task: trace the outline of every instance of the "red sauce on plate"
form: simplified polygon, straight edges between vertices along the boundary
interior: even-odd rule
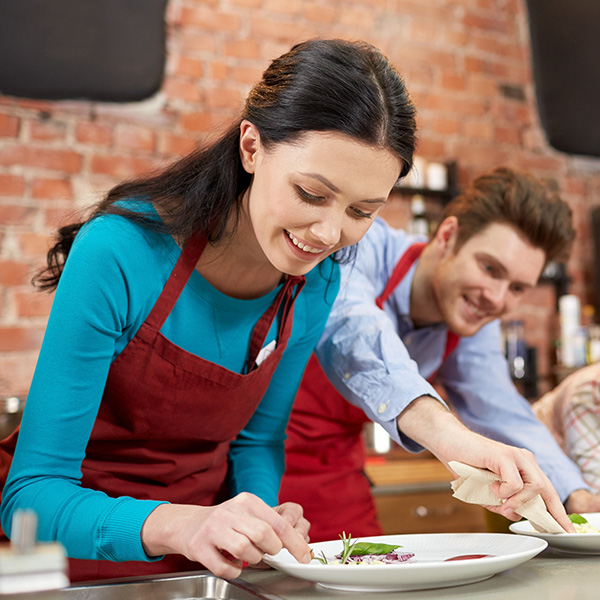
[[[477,559],[487,557],[491,557],[494,555],[480,554],[471,554],[469,555],[460,555],[445,559],[445,562],[451,561],[464,560]]]

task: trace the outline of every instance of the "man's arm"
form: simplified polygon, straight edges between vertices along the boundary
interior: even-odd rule
[[[495,322],[486,326],[472,338],[463,338],[457,348],[440,369],[439,374],[450,402],[465,425],[474,431],[492,439],[521,448],[526,448],[534,454],[539,465],[550,479],[564,503],[577,490],[588,489],[578,468],[563,452],[550,432],[535,416],[528,401],[519,394],[510,378],[507,363],[501,351],[499,322]]]
[[[501,477],[501,483],[492,485],[492,491],[505,502],[498,506],[487,506],[488,509],[516,521],[521,518],[514,509],[540,493],[549,511],[565,530],[574,531],[555,489],[536,463],[534,456],[529,451],[499,443],[472,432],[438,402],[428,397],[422,397],[414,401],[397,419],[397,425],[403,432],[428,449],[447,466],[449,461],[456,460],[473,466],[490,470]]]

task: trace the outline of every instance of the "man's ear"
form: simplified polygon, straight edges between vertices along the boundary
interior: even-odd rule
[[[249,121],[244,119],[240,125],[240,140],[239,145],[241,162],[245,170],[251,174],[255,172],[257,159],[261,147],[260,140],[260,135],[258,130],[254,124]]]
[[[459,226],[457,217],[453,216],[449,216],[443,220],[441,224],[437,228],[434,239],[434,242],[441,256],[446,256],[453,251],[458,235],[458,228]]]

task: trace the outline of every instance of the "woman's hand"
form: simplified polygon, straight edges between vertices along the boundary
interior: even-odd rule
[[[292,502],[288,502],[275,507],[275,510],[285,519],[289,522],[292,526],[303,538],[307,544],[310,540],[309,535],[310,524],[308,520],[304,518],[302,507],[298,504]]]
[[[234,578],[240,575],[243,561],[253,565],[259,563],[265,553],[275,554],[285,547],[299,562],[308,563],[311,559],[309,547],[305,539],[307,522],[302,516],[301,507],[288,503],[274,509],[252,494],[243,493],[217,506],[160,505],[148,516],[141,532],[143,548],[149,556],[177,553],[200,563],[216,575],[227,578]]]
[[[423,397],[412,403],[397,419],[398,427],[406,434],[429,450],[447,466],[450,461],[455,460],[472,466],[490,470],[501,478],[499,482],[492,484],[491,489],[504,503],[497,506],[485,506],[488,510],[501,514],[511,520],[517,521],[521,518],[514,510],[540,493],[549,512],[567,532],[575,532],[574,528],[568,517],[556,491],[537,463],[533,454],[527,450],[507,445],[491,440],[473,432],[466,427],[440,403],[431,397]]]

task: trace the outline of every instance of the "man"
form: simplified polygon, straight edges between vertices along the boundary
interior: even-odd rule
[[[342,267],[342,286],[325,330],[305,374],[288,428],[287,464],[280,495],[282,501],[293,500],[301,503],[311,525],[311,540],[335,539],[343,529],[356,537],[381,533],[368,483],[362,472],[365,454],[360,432],[367,417],[383,426],[394,440],[412,452],[427,448],[443,462],[458,460],[502,474],[502,484],[492,488],[506,503],[490,509],[517,520],[516,507],[539,491],[553,516],[565,527],[561,500],[569,512],[600,509],[600,498],[591,496],[576,466],[567,458],[512,383],[501,348],[499,318],[515,308],[525,290],[535,285],[547,261],[566,258],[574,237],[569,207],[533,177],[503,167],[476,179],[471,187],[448,205],[439,226],[427,244],[378,220],[358,246],[356,261]],[[447,410],[430,380],[442,383],[450,404],[470,431]],[[529,451],[533,452],[546,477]]]

